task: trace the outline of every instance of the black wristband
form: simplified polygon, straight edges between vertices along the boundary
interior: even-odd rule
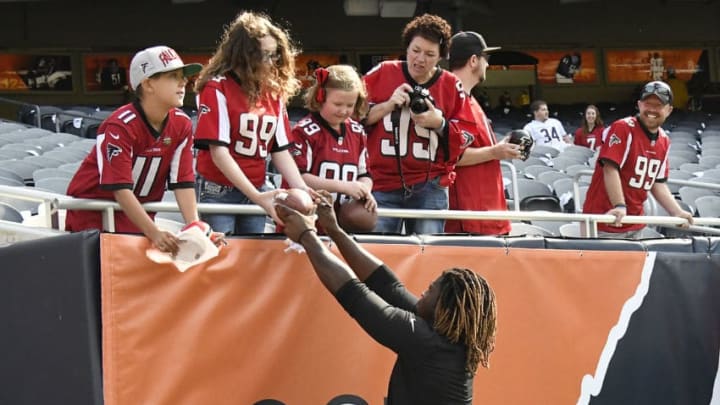
[[[627,206],[625,204],[621,203],[620,204],[616,204],[615,203],[614,208],[625,208],[626,210]]]
[[[307,228],[300,233],[297,240],[297,243],[302,244],[302,239],[305,234],[312,231],[313,232],[317,232],[315,229],[311,228]]]

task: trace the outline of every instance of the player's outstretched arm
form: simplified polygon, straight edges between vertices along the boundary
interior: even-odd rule
[[[360,280],[364,282],[383,262],[363,248],[348,235],[338,224],[335,215],[332,202],[332,196],[326,191],[322,190],[317,192],[322,198],[316,198],[318,221],[319,223],[330,237],[336,244],[340,252]]]
[[[289,238],[303,246],[318,277],[327,289],[334,294],[344,285],[355,277],[350,268],[331,252],[327,248],[318,237],[314,225],[314,218],[302,215],[296,211],[283,205],[276,205],[275,209],[284,224],[283,230]]]

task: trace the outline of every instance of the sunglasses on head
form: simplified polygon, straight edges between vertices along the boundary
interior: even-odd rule
[[[661,98],[665,102],[669,103],[672,99],[672,94],[671,90],[668,86],[663,83],[659,82],[652,82],[645,85],[643,89],[642,96],[643,99],[649,95],[653,94]]]

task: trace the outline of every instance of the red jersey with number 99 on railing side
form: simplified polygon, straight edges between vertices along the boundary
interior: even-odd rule
[[[639,216],[644,214],[643,207],[648,192],[657,181],[666,181],[670,172],[667,163],[667,157],[670,145],[670,140],[661,127],[656,135],[650,134],[635,117],[627,117],[614,122],[608,131],[598,157],[591,183],[588,190],[583,208],[583,213],[590,214],[604,214],[614,207],[609,199],[605,186],[602,162],[607,161],[614,162],[619,168],[622,188],[628,215]],[[643,228],[645,224],[624,224],[620,227],[615,227],[610,224],[598,224],[598,230],[609,232],[626,232]]]
[[[239,167],[255,187],[260,187],[266,180],[266,159],[269,153],[277,152],[288,148],[290,140],[289,122],[282,101],[265,94],[251,106],[236,74],[230,73],[209,80],[198,96],[198,121],[194,136],[195,147],[199,149],[197,157],[196,170],[202,177],[213,182],[228,186],[234,186],[213,162],[210,154],[209,145],[228,147],[231,155]]]

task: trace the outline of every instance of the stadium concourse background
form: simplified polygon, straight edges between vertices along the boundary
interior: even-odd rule
[[[86,232],[17,243],[0,249],[0,306],[2,358],[0,365],[0,404],[177,405],[219,404],[292,405],[382,405],[395,355],[368,337],[331,297],[314,275],[306,258],[295,252],[286,253],[282,238],[233,238],[217,258],[180,274],[172,265],[152,264],[144,254],[150,243],[143,237]],[[365,235],[360,241],[394,268],[411,291],[419,294],[442,269],[452,266],[471,267],[487,278],[496,291],[499,311],[497,343],[490,370],[479,370],[475,383],[476,404],[565,404],[706,405],[720,402],[720,238],[631,241],[431,236],[421,238]]]
[[[1,95],[45,105],[120,105],[126,97],[119,91],[87,91],[88,86],[78,83],[86,74],[82,58],[89,53],[122,53],[128,56],[145,47],[160,44],[172,46],[183,54],[212,52],[224,25],[243,9],[264,10],[277,20],[284,21],[303,50],[310,53],[339,54],[348,62],[360,66],[362,57],[391,56],[404,52],[400,43],[400,31],[409,18],[382,18],[378,16],[347,16],[343,6],[346,1],[357,3],[365,0],[135,0],[121,1],[63,0],[6,0],[0,3],[0,53],[70,53],[74,81],[73,92],[46,92],[42,94],[0,91]],[[720,2],[708,0],[551,0],[547,1],[525,0],[497,1],[419,0],[418,5],[449,20],[456,29],[476,30],[484,34],[491,45],[501,45],[507,50],[536,51],[582,51],[583,55],[594,54],[597,76],[592,82],[571,85],[541,84],[534,91],[536,95],[556,104],[599,102],[630,102],[637,83],[607,81],[606,50],[651,50],[698,49],[707,51],[709,77],[712,82],[720,82],[718,49],[720,45]],[[491,101],[496,102],[503,89],[496,89],[488,82]],[[521,91],[520,87],[510,90],[514,98]],[[590,61],[584,60],[582,65],[588,70]]]

